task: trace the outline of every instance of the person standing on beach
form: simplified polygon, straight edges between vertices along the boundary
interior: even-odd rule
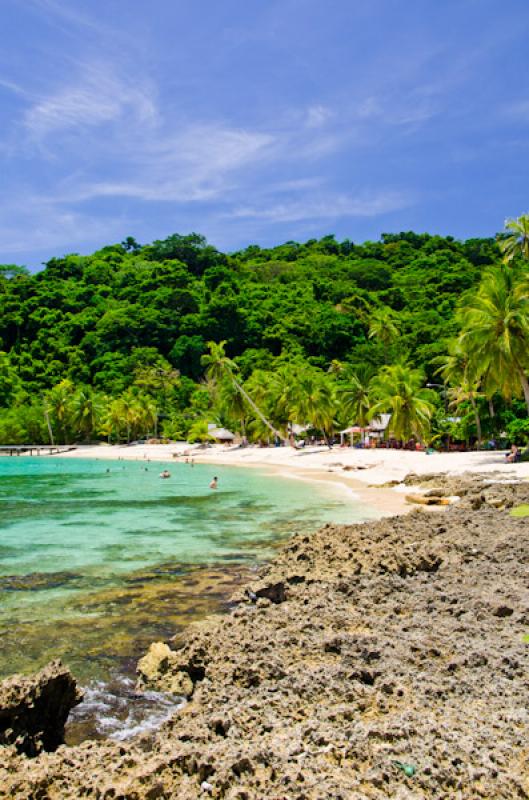
[[[217,489],[218,483],[218,478],[215,476],[211,482],[210,481],[209,488],[212,489]]]

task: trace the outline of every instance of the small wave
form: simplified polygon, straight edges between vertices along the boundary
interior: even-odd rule
[[[83,689],[84,693],[83,702],[72,711],[68,724],[70,737],[78,741],[87,738],[107,738],[123,741],[138,735],[152,732],[158,728],[185,705],[185,699],[172,696],[160,692],[150,691],[140,692],[135,690],[133,680],[123,676],[117,676],[110,682],[95,681]]]

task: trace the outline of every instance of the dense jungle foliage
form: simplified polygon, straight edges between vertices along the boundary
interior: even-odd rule
[[[234,377],[282,434],[293,422],[309,424],[326,436],[359,419],[372,408],[392,410],[392,403],[383,401],[383,385],[402,379],[410,392],[423,401],[430,439],[448,434],[465,441],[498,434],[510,425],[511,436],[529,434],[521,387],[501,387],[484,366],[465,391],[464,379],[454,381],[454,344],[463,324],[461,298],[476,292],[488,270],[501,269],[502,255],[496,239],[456,239],[409,232],[383,235],[379,242],[336,241],[333,236],[266,249],[254,245],[233,254],[221,253],[198,235],[174,236],[142,246],[132,238],[85,256],[73,254],[50,260],[36,275],[12,264],[0,267],[0,442],[49,441],[50,425],[57,441],[104,438],[115,441],[150,435],[207,439],[206,420],[224,424],[256,440],[268,437],[267,426],[231,382],[211,368],[211,343],[225,342],[216,355],[226,359],[225,377]],[[416,425],[404,425],[401,437],[427,435],[418,408]]]

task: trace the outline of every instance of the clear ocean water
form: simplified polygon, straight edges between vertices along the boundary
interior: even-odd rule
[[[61,657],[85,683],[95,681],[99,687],[120,676],[133,674],[133,664],[153,640],[168,638],[193,620],[224,607],[227,597],[258,563],[272,554],[275,545],[293,533],[313,531],[326,521],[355,522],[373,515],[341,487],[296,480],[251,469],[195,464],[67,459],[8,457],[0,459],[0,676],[39,669],[52,657]],[[219,477],[219,489],[208,489],[213,473]],[[158,475],[165,466],[172,476],[164,481]]]

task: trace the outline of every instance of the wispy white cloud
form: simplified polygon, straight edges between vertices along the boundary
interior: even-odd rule
[[[27,90],[19,84],[13,81],[6,79],[0,77],[0,87],[13,93],[25,97],[29,97]]]
[[[374,132],[425,122],[432,105],[430,97],[399,104],[389,92],[364,89],[364,98],[349,106],[337,97],[312,98],[296,108],[274,109],[266,122],[257,122],[251,113],[233,118],[229,113],[207,116],[186,112],[158,86],[145,64],[117,53],[94,61],[90,49],[81,48],[79,55],[65,54],[60,75],[30,80],[27,88],[6,80],[6,87],[27,101],[12,139],[25,158],[44,158],[53,163],[53,186],[44,179],[27,190],[32,201],[3,217],[14,222],[0,229],[0,241],[5,252],[23,252],[31,248],[76,248],[78,243],[110,238],[129,225],[117,213],[110,220],[101,208],[133,209],[136,214],[142,202],[168,215],[177,206],[179,218],[199,219],[193,226],[214,228],[216,222],[234,230],[252,226],[273,228],[274,223],[314,224],[316,220],[375,217],[410,205],[414,200],[404,192],[382,189],[354,194],[340,190],[345,184],[325,171],[339,151],[346,153],[350,164],[375,140]],[[69,5],[58,0],[28,0],[33,6],[56,17],[57,23],[91,39],[90,31],[106,41],[109,31],[74,4]],[[154,214],[143,205],[145,216]]]
[[[73,3],[62,3],[57,0],[25,0],[26,3],[44,14],[48,22],[54,18],[59,22],[67,25],[68,27],[80,29],[86,34],[87,30],[99,35],[106,35],[112,33],[102,25],[99,21],[85,12],[73,7]]]
[[[140,83],[136,85],[130,80],[122,80],[114,73],[112,66],[91,63],[83,65],[79,79],[69,81],[63,86],[33,102],[24,114],[24,125],[32,138],[42,139],[49,135],[75,128],[91,127],[132,117],[143,123],[156,121],[157,111],[153,96],[153,89]]]
[[[227,215],[233,218],[253,218],[268,222],[295,222],[314,219],[337,219],[343,217],[372,217],[409,207],[415,201],[409,193],[388,190],[354,196],[345,194],[333,193],[315,198],[306,198],[261,207],[245,206],[236,208]]]
[[[408,126],[429,121],[433,117],[440,112],[439,103],[435,103],[432,97],[418,95],[414,92],[413,96],[394,98],[384,94],[367,96],[360,101],[353,112],[356,119],[364,123],[375,122],[390,126]]]
[[[324,182],[324,178],[317,176],[309,177],[289,180],[272,183],[269,187],[270,192],[286,192],[314,190],[322,186]]]
[[[202,125],[193,125],[173,135],[156,132],[140,145],[126,160],[121,171],[128,174],[101,181],[79,182],[77,178],[72,182],[67,181],[58,192],[63,201],[78,202],[100,197],[129,197],[147,201],[175,202],[183,203],[207,200],[226,192],[231,182],[242,170],[270,158],[275,146],[275,139],[271,134],[229,128],[218,124]]]
[[[332,118],[333,114],[330,109],[322,105],[316,105],[308,107],[307,111],[307,127],[312,128],[318,128],[325,124]]]

